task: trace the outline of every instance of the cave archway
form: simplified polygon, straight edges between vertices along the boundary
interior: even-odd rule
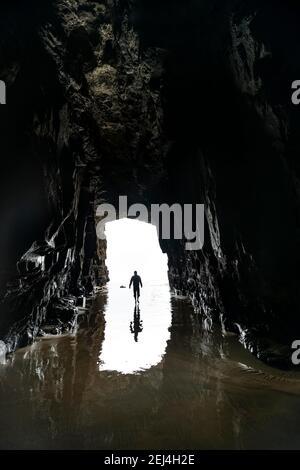
[[[116,221],[107,223],[105,229],[107,240],[107,257],[106,262],[110,281],[108,283],[108,299],[105,309],[105,333],[99,360],[99,370],[107,370],[120,372],[126,374],[144,370],[156,365],[161,361],[166,351],[167,343],[170,338],[171,312],[171,297],[168,279],[168,264],[167,255],[162,253],[157,234],[156,227],[148,223],[123,218]],[[132,293],[128,288],[130,279],[135,269],[141,276],[143,284],[140,301],[136,306]]]
[[[261,358],[270,354],[257,338],[268,336],[290,348],[295,330],[300,328],[299,312],[299,167],[296,163],[299,150],[299,114],[291,110],[290,85],[299,74],[297,58],[297,11],[288,2],[275,6],[269,1],[257,13],[255,3],[237,9],[235,2],[172,2],[162,7],[161,2],[117,2],[113,9],[110,2],[90,2],[84,7],[62,0],[67,8],[56,8],[53,1],[46,7],[38,2],[30,2],[16,14],[12,1],[3,7],[0,52],[6,60],[1,61],[1,78],[6,81],[9,106],[1,106],[2,154],[1,162],[2,226],[0,233],[1,270],[0,275],[0,338],[9,352],[33,342],[46,329],[73,325],[78,299],[92,295],[95,286],[106,284],[105,245],[97,246],[95,228],[95,207],[104,200],[112,204],[118,195],[127,194],[131,203],[204,203],[206,210],[206,242],[203,251],[185,252],[180,242],[160,243],[168,255],[170,285],[174,290],[190,297],[196,310],[206,318],[219,321],[226,330],[240,334],[247,347]],[[283,40],[278,39],[278,26],[284,27]]]
[[[110,282],[123,283],[128,284],[130,278],[136,268],[141,274],[145,281],[164,284],[168,283],[168,262],[167,255],[163,253],[159,244],[156,227],[150,224],[143,222],[126,218],[107,223],[105,229],[107,240],[107,252],[106,263],[109,273]]]

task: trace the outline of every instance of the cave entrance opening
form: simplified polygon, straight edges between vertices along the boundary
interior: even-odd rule
[[[168,262],[167,255],[162,253],[158,239],[156,227],[151,224],[126,218],[122,219],[107,223],[105,227],[105,231],[107,240],[107,255],[106,264],[108,268],[110,281],[114,283],[119,283],[128,287],[129,280],[136,269],[145,283],[150,283],[168,284]]]
[[[171,297],[168,276],[168,260],[167,255],[162,253],[159,242],[156,227],[150,224],[126,218],[107,223],[105,227],[107,242],[107,257],[106,264],[109,272],[108,293],[108,298],[105,310],[105,334],[99,359],[100,370],[115,371],[125,374],[130,374],[147,369],[160,363],[165,353],[170,336],[169,330],[172,318],[171,307]],[[141,277],[143,285],[139,304],[136,304],[133,295],[133,290],[129,290],[129,282],[135,270]]]

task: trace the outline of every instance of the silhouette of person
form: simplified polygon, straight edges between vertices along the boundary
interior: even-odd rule
[[[140,320],[140,310],[138,306],[136,304],[134,311],[134,318],[133,322],[130,323],[130,330],[133,335],[134,333],[134,338],[135,342],[138,342],[138,336],[143,330],[143,321]]]
[[[130,289],[133,284],[133,289],[134,297],[136,302],[139,302],[140,292],[140,287],[143,287],[141,278],[137,273],[137,271],[134,271],[134,275],[132,277],[130,282],[129,289]]]

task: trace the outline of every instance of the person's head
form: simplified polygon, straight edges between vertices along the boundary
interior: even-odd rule
[[[137,271],[134,271],[134,275],[137,275]]]

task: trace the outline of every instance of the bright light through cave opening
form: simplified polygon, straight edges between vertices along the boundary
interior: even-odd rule
[[[106,224],[105,230],[107,241],[107,264],[110,280],[108,284],[108,300],[105,312],[105,336],[100,357],[100,370],[114,371],[125,374],[132,374],[149,368],[160,363],[165,353],[170,334],[169,329],[171,322],[171,311],[170,292],[168,280],[168,264],[167,255],[162,253],[159,243],[156,229],[153,225],[129,219],[123,219]],[[135,305],[133,290],[129,290],[129,283],[135,269],[141,277],[143,284],[139,305]]]
[[[109,270],[109,277],[112,282],[119,282],[127,285],[131,276],[136,269],[139,272],[143,280],[148,282],[163,283],[168,283],[168,276],[167,255],[162,253],[159,243],[155,226],[139,221],[127,219],[123,219],[113,222],[107,223],[105,230],[108,242],[107,251],[107,259],[106,264]]]

